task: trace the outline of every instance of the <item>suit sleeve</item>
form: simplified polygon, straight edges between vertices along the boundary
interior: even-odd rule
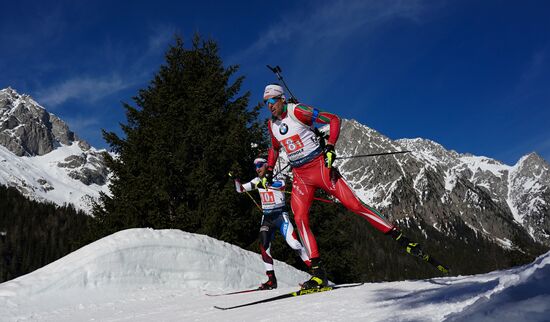
[[[274,168],[278,158],[279,154],[280,144],[275,138],[272,133],[271,125],[271,121],[269,121],[268,124],[268,129],[271,140],[271,146],[268,152],[268,160],[267,165],[268,163],[268,168],[272,169]]]
[[[250,191],[256,189],[257,183],[261,180],[257,177],[252,180],[251,181],[241,185],[242,191],[236,190],[239,192]],[[239,183],[240,185],[240,182]]]
[[[311,126],[314,122],[322,124],[329,124],[330,129],[329,133],[328,144],[335,145],[338,139],[340,132],[340,118],[336,115],[331,113],[318,110],[310,106],[301,104],[296,106],[294,110],[294,114],[296,118],[306,125]]]

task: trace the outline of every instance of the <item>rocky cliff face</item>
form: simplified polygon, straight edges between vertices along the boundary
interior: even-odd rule
[[[104,164],[102,151],[98,151],[76,136],[63,121],[56,116],[48,112],[28,95],[22,95],[10,88],[0,90],[0,144],[3,148],[0,152],[0,183],[16,187],[26,195],[34,199],[54,201],[60,204],[71,202],[80,208],[89,209],[85,204],[90,198],[97,197],[99,191],[106,191],[109,173]]]
[[[49,113],[29,96],[19,94],[11,88],[8,88],[0,91],[0,144],[4,146],[18,156],[28,156],[43,155],[50,152],[55,148],[61,144],[68,145],[76,139],[74,133],[70,131],[68,127],[64,122],[54,115]]]
[[[389,151],[409,150],[413,153],[376,157],[341,160],[338,165],[341,171],[364,201],[383,211],[390,219],[410,225],[421,221],[448,235],[456,234],[455,225],[466,225],[478,235],[483,236],[509,249],[525,243],[535,242],[550,245],[550,165],[535,153],[525,156],[513,167],[492,159],[449,151],[433,141],[422,139],[404,139],[393,141],[377,132],[355,121],[344,121],[337,149],[338,157]]]

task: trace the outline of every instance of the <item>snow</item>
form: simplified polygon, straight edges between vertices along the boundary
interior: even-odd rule
[[[424,191],[426,190],[427,184],[426,171],[426,167],[422,167],[419,172],[416,176],[413,181],[413,187],[415,190],[417,194],[420,205],[423,205],[424,195]]]
[[[47,266],[17,279],[0,284],[0,320],[5,321],[279,321],[300,320],[333,321],[547,321],[550,314],[550,252],[526,266],[481,275],[449,277],[426,280],[376,283],[368,283],[360,287],[337,290],[227,311],[220,311],[212,307],[236,305],[296,290],[297,284],[309,276],[281,262],[274,263],[279,285],[278,290],[217,297],[211,297],[204,294],[244,289],[256,286],[265,279],[262,262],[259,255],[209,237],[173,230],[131,229],[114,234],[84,247]]]
[[[495,176],[501,178],[506,172],[511,170],[512,167],[501,163],[493,159],[481,156],[463,156],[459,159],[465,164],[466,164],[473,174],[475,174],[479,171],[486,171],[491,172]]]
[[[495,236],[495,240],[504,248],[509,249],[513,249],[514,244],[513,243],[513,242],[508,239],[504,238],[496,238]]]
[[[102,191],[109,194],[108,185],[99,186],[95,184],[87,185],[70,177],[67,170],[56,165],[67,157],[73,155],[81,155],[83,152],[79,145],[77,140],[70,145],[61,145],[49,153],[41,156],[25,157],[18,157],[6,148],[0,145],[0,184],[11,186],[16,186],[28,190],[28,192],[23,194],[39,201],[49,201],[61,205],[68,203],[72,203],[77,208],[89,212],[91,208],[88,199],[99,197],[99,192]],[[38,180],[45,181],[45,184],[40,184]],[[93,151],[98,152],[93,147]]]

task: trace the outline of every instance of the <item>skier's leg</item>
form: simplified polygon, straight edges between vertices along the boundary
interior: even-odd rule
[[[421,245],[408,239],[396,226],[392,224],[377,211],[363,203],[355,194],[340,174],[334,169],[331,177],[331,170],[322,166],[322,178],[321,187],[327,192],[338,199],[346,208],[364,218],[374,227],[385,234],[388,235],[398,242],[400,246],[404,247],[406,252],[418,257],[423,258],[426,256],[423,251]]]
[[[300,236],[309,255],[311,263],[310,270],[312,277],[301,285],[303,289],[308,289],[321,288],[327,285],[328,281],[320,259],[317,244],[309,225],[309,210],[314,196],[315,186],[306,183],[300,174],[305,175],[309,182],[314,182],[318,171],[313,166],[303,170],[294,170],[293,188],[291,200],[292,210],[294,214],[296,223]]]
[[[270,250],[271,242],[273,238],[274,230],[271,221],[263,220],[260,229],[260,248],[262,256],[263,261],[266,269],[266,274],[268,278],[267,282],[261,284],[259,288],[262,289],[272,289],[277,288],[277,282],[274,271],[273,266],[273,259]]]
[[[394,226],[376,210],[370,207],[369,207],[360,200],[351,189],[339,173],[333,173],[333,179],[330,178],[330,169],[323,167],[322,172],[323,184],[322,188],[328,193],[335,197],[349,210],[363,217],[375,228],[384,233],[388,233]],[[338,171],[334,169],[331,171]]]
[[[273,232],[268,221],[263,221],[262,225],[260,228],[260,247],[262,259],[265,265],[266,271],[273,271],[273,259],[271,255],[271,251],[270,249]]]
[[[281,217],[282,218],[280,227],[279,228],[281,233],[284,237],[287,243],[291,248],[295,250],[305,264],[309,267],[310,263],[309,257],[305,249],[298,239],[298,237],[289,218],[288,213],[285,212]]]
[[[319,257],[319,254],[316,241],[309,225],[309,209],[313,200],[315,188],[305,183],[296,172],[294,172],[293,187],[291,201],[291,206],[298,231],[309,258]]]

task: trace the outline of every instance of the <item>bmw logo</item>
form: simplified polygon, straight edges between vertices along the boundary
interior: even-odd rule
[[[288,131],[288,126],[284,123],[282,123],[279,129],[280,134],[283,135],[287,133]]]

